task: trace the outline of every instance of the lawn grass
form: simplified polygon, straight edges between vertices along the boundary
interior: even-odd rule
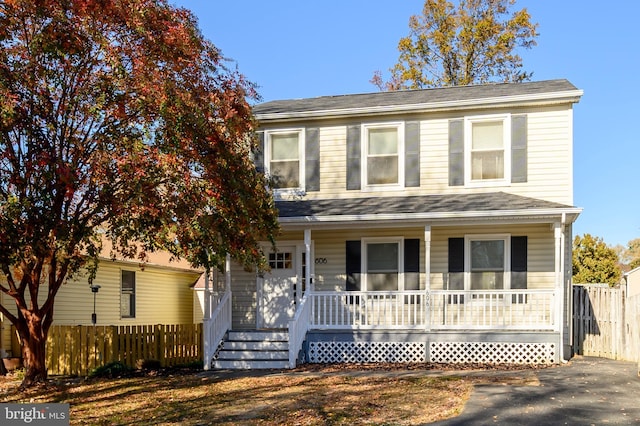
[[[79,380],[52,380],[49,384],[22,392],[17,389],[19,381],[10,378],[0,379],[0,402],[49,402],[70,403],[70,424],[121,425],[127,424],[146,425],[178,424],[185,425],[399,425],[422,424],[453,417],[460,413],[475,384],[496,381],[507,384],[533,384],[523,382],[522,375],[494,377],[490,376],[442,375],[427,374],[414,371],[410,373],[352,369],[343,371],[316,369],[293,372],[277,372],[229,375],[175,372],[124,378]]]

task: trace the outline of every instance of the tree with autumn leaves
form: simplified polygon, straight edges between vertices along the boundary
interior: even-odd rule
[[[522,59],[517,52],[518,48],[528,49],[536,45],[537,24],[532,23],[526,8],[510,13],[517,0],[460,0],[455,4],[447,0],[425,0],[422,14],[411,16],[409,23],[409,34],[398,42],[399,60],[390,70],[390,80],[384,81],[381,71],[376,71],[371,81],[381,90],[421,89],[432,87],[456,86],[494,82],[519,82],[529,80],[532,74],[523,70]]]
[[[54,300],[60,288],[70,277],[87,271],[89,283],[95,274],[103,241],[110,240],[115,254],[144,262],[148,252],[166,250],[176,258],[187,259],[194,267],[213,268],[221,266],[227,253],[244,265],[261,268],[265,264],[258,241],[273,240],[278,228],[276,211],[263,174],[257,172],[249,156],[256,147],[255,126],[249,101],[257,97],[254,86],[233,70],[217,48],[203,37],[191,12],[170,6],[166,0],[5,0],[0,3],[0,269],[0,289],[13,306],[0,305],[0,312],[15,325],[23,344],[23,357],[26,368],[24,386],[46,379],[45,344],[54,316]]]

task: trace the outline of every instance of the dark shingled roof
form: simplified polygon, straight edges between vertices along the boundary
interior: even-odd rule
[[[566,79],[560,79],[536,82],[512,83],[494,83],[490,84],[400,91],[318,97],[314,98],[271,101],[256,105],[253,109],[255,114],[268,114],[338,110],[358,108],[400,106],[475,100],[513,96],[532,95],[557,92],[574,91],[578,89]]]
[[[493,193],[410,196],[377,197],[337,199],[280,201],[276,202],[280,218],[310,217],[355,215],[441,213],[506,211],[540,209],[566,209],[574,207],[557,203],[500,192]]]

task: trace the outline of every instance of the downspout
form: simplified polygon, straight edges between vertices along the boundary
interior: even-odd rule
[[[567,296],[565,293],[566,288],[565,257],[565,240],[566,218],[566,213],[563,212],[562,215],[560,227],[560,263],[561,291],[563,301],[561,315],[562,320],[560,325],[560,360],[562,363],[566,362],[564,355],[564,329],[567,322],[571,317],[571,304],[567,303]],[[565,319],[565,315],[564,317],[565,310],[565,306],[567,315]]]

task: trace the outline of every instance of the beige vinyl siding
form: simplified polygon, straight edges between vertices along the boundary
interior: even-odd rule
[[[431,289],[436,290],[443,289],[443,284],[448,273],[448,238],[460,238],[470,234],[509,234],[513,236],[528,236],[527,265],[527,288],[532,289],[554,288],[555,282],[554,261],[555,263],[554,233],[548,224],[530,224],[525,226],[502,226],[488,227],[484,226],[470,227],[460,227],[432,228],[431,260]]]
[[[380,190],[375,192],[360,190],[346,190],[346,130],[348,124],[372,122],[368,119],[358,120],[354,119],[349,122],[330,121],[320,126],[320,191],[307,193],[307,198],[345,198],[371,196],[384,196],[477,193],[502,191],[524,196],[542,199],[569,205],[573,204],[572,132],[573,120],[573,112],[570,106],[555,106],[510,110],[476,110],[468,111],[463,114],[426,114],[403,117],[404,121],[415,120],[420,121],[420,187],[397,190]],[[504,113],[527,115],[528,138],[527,143],[528,174],[527,182],[483,187],[449,186],[448,125],[450,119]],[[397,122],[399,117],[381,117],[373,121],[377,123]],[[272,124],[270,128],[278,128]]]
[[[324,127],[320,128],[320,194],[339,194],[346,191],[346,126],[338,126],[336,127]]]
[[[104,261],[100,263],[94,283],[101,286],[96,296],[97,325],[169,324],[188,324],[193,322],[193,297],[191,287],[200,274],[193,272],[186,272],[146,265],[144,269],[140,269],[137,264],[118,262]],[[94,299],[85,274],[80,273],[62,286],[56,296],[54,307],[54,325],[90,325]],[[120,318],[121,293],[120,288],[122,269],[135,271],[135,318]],[[46,297],[47,285],[40,288],[39,302],[43,303]],[[2,299],[11,306],[11,310],[15,312],[15,304],[6,296]]]
[[[407,229],[395,229],[369,230],[345,230],[312,233],[316,258],[327,258],[326,264],[314,264],[315,270],[315,289],[321,291],[344,291],[346,284],[346,240],[360,240],[364,238],[401,237],[405,239],[420,239],[420,270],[424,272],[424,229],[413,228]],[[421,282],[424,286],[424,273],[421,273]]]
[[[443,289],[443,281],[448,273],[448,237],[463,237],[467,234],[506,234],[528,237],[528,288],[553,288],[555,284],[554,262],[555,258],[553,229],[547,224],[518,225],[489,227],[485,226],[432,228],[431,255],[431,289]],[[312,233],[316,258],[327,258],[327,263],[315,264],[315,289],[322,291],[345,291],[346,252],[345,254],[346,241],[367,238],[392,237],[415,238],[420,239],[420,273],[421,289],[425,287],[426,279],[424,274],[425,264],[424,229],[413,228],[411,229],[396,228],[380,230],[348,230],[317,232]]]

